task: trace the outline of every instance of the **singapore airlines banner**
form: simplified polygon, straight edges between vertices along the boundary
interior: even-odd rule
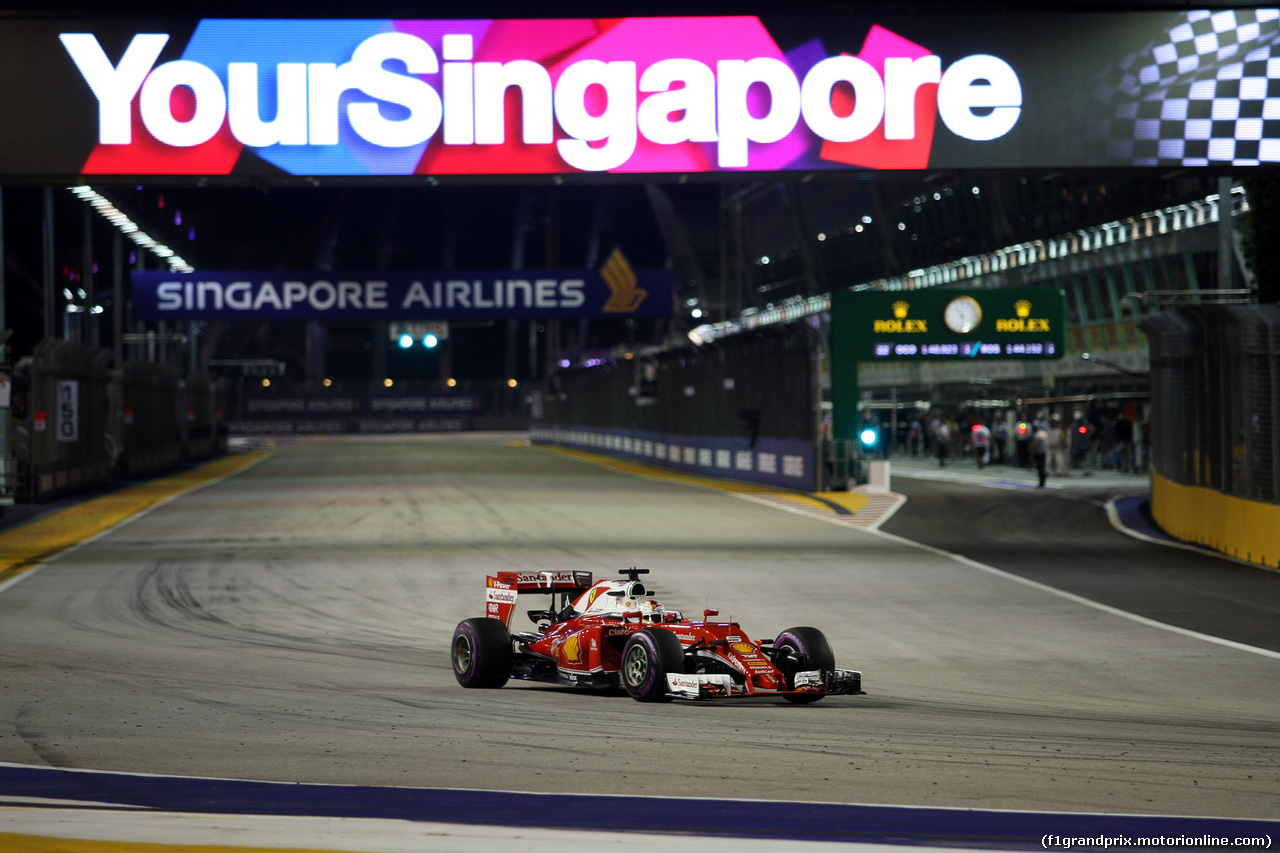
[[[319,177],[661,174],[898,169],[1243,166],[1280,162],[1280,11],[1272,8],[1211,11],[969,14],[780,19],[749,17],[504,20],[207,20],[180,22],[5,20],[0,26],[0,177],[223,176],[230,181]]]
[[[612,262],[600,270],[545,270],[529,271],[491,270],[347,272],[200,271],[191,273],[132,271],[133,318],[143,320],[358,320],[381,321],[425,319],[484,320],[499,318],[549,318],[670,316],[673,312],[674,279],[669,269],[632,269],[623,262]]]

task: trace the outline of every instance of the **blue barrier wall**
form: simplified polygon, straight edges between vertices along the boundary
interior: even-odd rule
[[[533,442],[602,453],[688,473],[727,478],[812,492],[815,487],[815,455],[813,442],[760,437],[753,447],[747,437],[700,437],[600,427],[557,427],[536,424],[531,431]]]

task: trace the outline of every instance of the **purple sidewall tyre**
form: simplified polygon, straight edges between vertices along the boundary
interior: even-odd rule
[[[621,678],[624,689],[638,701],[650,702],[669,701],[672,697],[667,694],[666,674],[683,672],[683,653],[679,640],[670,631],[654,628],[646,628],[632,634],[623,649]]]
[[[453,634],[450,649],[451,663],[456,679],[465,688],[495,688],[503,686],[510,677],[513,655],[510,635],[504,623],[499,620],[490,618],[474,618],[461,621]]]
[[[775,654],[775,663],[785,676],[787,689],[794,688],[794,674],[799,671],[812,670],[831,670],[835,668],[834,656],[829,643],[821,631],[811,627],[793,627],[780,632],[774,642],[775,653],[784,650],[790,650],[796,657],[787,656],[784,660]],[[784,694],[784,699],[795,704],[809,704],[823,698],[824,693],[807,694]]]

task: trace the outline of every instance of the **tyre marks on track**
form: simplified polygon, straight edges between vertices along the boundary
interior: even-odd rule
[[[183,472],[116,491],[38,518],[0,534],[0,592],[29,575],[55,556],[85,543],[115,527],[186,493],[212,484],[241,472],[270,456],[266,451],[225,456]]]

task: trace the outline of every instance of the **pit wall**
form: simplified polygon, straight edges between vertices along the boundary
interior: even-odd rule
[[[1280,568],[1280,505],[1253,501],[1225,494],[1212,488],[1180,485],[1153,472],[1151,505],[1154,519],[1164,531],[1178,539],[1208,547],[1238,559],[1269,567]]]
[[[530,430],[533,443],[589,451],[632,460],[680,472],[717,477],[811,492],[816,487],[814,446],[812,442],[761,437],[753,444],[745,437],[699,437],[666,433],[654,433],[621,428],[536,425]]]

